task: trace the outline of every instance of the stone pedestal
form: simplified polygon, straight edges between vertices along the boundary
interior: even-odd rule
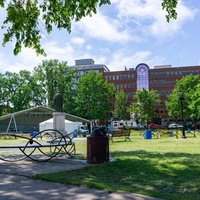
[[[61,112],[53,112],[53,129],[60,131],[62,133],[66,132],[65,131],[65,113]]]

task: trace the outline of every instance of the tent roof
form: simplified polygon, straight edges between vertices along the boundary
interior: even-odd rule
[[[53,122],[53,118],[50,118],[50,119],[40,122],[40,124],[44,124],[50,122],[52,123]],[[65,122],[70,123],[75,123],[71,121],[65,119]]]
[[[11,116],[16,116],[22,114],[28,114],[26,115],[33,114],[51,114],[51,116],[54,111],[55,113],[55,110],[44,106],[39,106],[37,107],[31,108],[20,111],[13,113],[5,115],[0,117],[0,121],[3,120],[11,118]],[[65,118],[66,119],[72,121],[77,121],[81,122],[90,123],[90,120],[85,119],[77,116],[66,113]]]

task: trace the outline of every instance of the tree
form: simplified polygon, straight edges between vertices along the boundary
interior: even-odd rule
[[[40,93],[40,86],[28,70],[21,70],[18,75],[17,73],[7,72],[1,77],[3,82],[3,89],[1,89],[3,97],[5,98],[2,98],[2,105],[3,103],[5,109],[7,109],[7,112],[14,112],[29,108],[37,105],[41,105],[43,100],[43,96]]]
[[[115,99],[116,99],[114,105],[114,116],[115,116],[121,120],[123,120],[121,119],[125,120],[129,118],[129,114],[127,110],[127,106],[128,98],[126,94],[125,94],[123,90],[119,90],[116,92]]]
[[[7,14],[6,18],[3,23],[2,27],[5,31],[3,39],[3,43],[4,47],[8,42],[15,40],[14,54],[17,55],[21,50],[22,46],[34,49],[37,54],[41,54],[45,55],[45,51],[41,46],[40,42],[45,31],[49,34],[51,33],[54,26],[59,29],[65,28],[70,34],[71,30],[71,20],[79,21],[83,17],[88,16],[92,16],[92,14],[97,12],[97,8],[105,4],[111,4],[110,0],[95,0],[91,1],[85,0],[62,1],[46,0],[41,1],[35,0],[10,0],[8,4],[6,0],[0,0],[0,6],[6,10]],[[167,12],[166,18],[168,22],[172,18],[176,19],[177,15],[176,11],[176,7],[178,3],[178,0],[163,0],[162,5],[162,9],[166,10]],[[40,29],[44,26],[44,30]]]
[[[4,0],[0,0],[0,6],[6,9],[7,13],[7,16],[3,23],[2,28],[6,30],[3,40],[3,45],[15,38],[16,40],[14,51],[15,56],[20,52],[23,45],[26,47],[35,49],[36,53],[45,55],[44,49],[41,48],[40,41],[44,31],[39,28],[44,26],[45,31],[49,34],[52,30],[54,26],[59,29],[65,28],[69,32],[71,32],[71,20],[79,21],[83,17],[90,15],[97,12],[97,7],[106,4],[110,4],[110,0],[95,0],[91,1],[85,0],[62,1],[46,0],[41,1],[35,0],[12,0],[8,3]],[[42,18],[42,26],[39,24]]]
[[[191,118],[194,119],[194,123],[196,127],[196,122],[198,118],[199,120],[200,116],[200,83],[198,83],[195,88],[195,92],[193,94],[192,92],[191,99],[192,103],[189,106],[189,108],[193,111],[191,115]]]
[[[184,99],[183,102],[183,113],[185,117],[188,117],[194,119],[194,115],[196,111],[195,104],[193,101],[197,97],[193,96],[196,92],[196,96],[198,94],[196,91],[197,88],[197,86],[199,83],[199,79],[198,75],[187,75],[177,82],[172,93],[168,96],[168,100],[166,103],[166,107],[168,111],[168,115],[176,118],[181,115],[180,101],[179,100],[178,90],[181,90],[183,94]]]
[[[159,94],[157,94],[155,90],[147,91],[144,87],[142,90],[138,90],[135,95],[133,99],[134,101],[128,109],[130,113],[134,113],[135,120],[138,120],[142,122],[146,122],[147,124],[148,125],[155,115],[155,106],[159,104],[160,102]]]
[[[34,75],[42,87],[43,89],[42,93],[46,99],[46,101],[45,105],[47,105],[52,108],[54,108],[54,99],[57,92],[59,91],[63,97],[63,111],[68,112],[70,111],[68,102],[71,102],[73,98],[73,82],[75,75],[75,70],[71,69],[67,66],[67,62],[61,62],[57,60],[47,60],[42,62],[42,64],[37,67],[34,68]]]
[[[90,71],[89,74],[84,74],[80,77],[80,81],[77,83],[77,87],[76,102],[77,106],[76,111],[78,115],[82,117],[90,120],[94,120],[98,119],[101,120],[105,120],[109,118],[109,114],[111,111],[109,99],[113,96],[114,92],[114,86],[106,81],[103,80],[103,76],[102,73],[98,73],[98,74],[94,71]]]

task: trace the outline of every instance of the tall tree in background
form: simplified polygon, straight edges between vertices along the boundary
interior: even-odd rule
[[[194,121],[194,125],[196,126],[196,122],[199,118],[200,120],[200,83],[199,83],[195,86],[195,90],[193,94],[192,92],[191,99],[192,103],[190,105],[189,103],[189,108],[193,111],[191,115],[191,117]]]
[[[181,110],[179,98],[178,90],[181,90],[183,94],[184,99],[183,102],[183,111],[184,117],[188,117],[193,118],[196,112],[195,103],[194,106],[192,103],[192,95],[195,99],[195,96],[193,96],[195,94],[197,86],[199,83],[199,77],[196,75],[187,75],[177,82],[172,92],[168,97],[169,100],[166,103],[166,107],[168,111],[168,114],[169,116],[177,118],[177,117],[181,116]],[[191,106],[192,105],[193,105],[193,107]]]
[[[1,101],[3,102],[4,106],[7,110],[7,112],[14,112],[29,108],[34,106],[41,105],[43,101],[43,97],[40,92],[41,87],[34,78],[29,71],[25,70],[22,70],[18,73],[6,72],[5,74],[1,76],[1,78],[3,82],[3,89],[1,89],[2,93],[3,93],[4,97]]]
[[[130,113],[134,113],[135,120],[141,121],[142,122],[146,122],[147,124],[148,125],[151,121],[155,115],[155,106],[159,104],[160,102],[159,94],[157,94],[155,90],[147,91],[144,87],[142,90],[138,90],[135,95],[133,99],[134,103],[132,103],[130,107],[128,109]]]
[[[5,0],[0,0],[0,7],[6,10],[7,14],[6,18],[3,22],[1,28],[5,30],[3,41],[3,45],[11,41],[16,41],[14,48],[14,54],[17,55],[21,50],[23,46],[34,49],[37,54],[41,54],[45,55],[45,51],[41,46],[42,33],[43,35],[46,31],[49,35],[52,31],[54,25],[57,29],[65,29],[69,32],[71,32],[71,21],[79,21],[83,17],[88,16],[92,16],[92,14],[97,12],[97,8],[105,4],[111,4],[110,0],[95,0],[91,1],[85,0],[62,1],[44,0],[39,1],[37,0],[11,0],[8,2]],[[172,18],[176,19],[177,17],[176,8],[179,0],[163,0],[161,5],[162,9],[166,10],[167,12],[166,18],[168,22]],[[40,27],[44,27],[43,29]]]
[[[46,60],[48,61],[43,61],[42,64],[37,67],[34,68],[34,75],[43,88],[43,94],[45,97],[47,101],[46,103],[49,107],[54,108],[54,102],[55,94],[59,91],[63,97],[64,104],[63,111],[65,112],[69,112],[71,104],[68,104],[68,102],[74,101],[73,92],[73,82],[75,75],[75,70],[70,69],[67,65],[67,62],[61,62],[57,60]]]
[[[84,118],[92,120],[100,119],[101,120],[105,120],[109,118],[109,114],[111,111],[109,99],[112,97],[114,92],[114,88],[113,84],[107,83],[107,81],[105,81],[104,82],[102,73],[98,73],[98,74],[94,71],[90,71],[89,74],[84,74],[80,77],[80,81],[77,84],[77,92],[76,101],[77,107],[76,111],[78,115]]]
[[[115,99],[114,108],[114,116],[118,118],[120,120],[125,120],[129,119],[129,112],[127,110],[128,98],[126,94],[125,94],[123,90],[117,90],[115,97],[116,101]]]

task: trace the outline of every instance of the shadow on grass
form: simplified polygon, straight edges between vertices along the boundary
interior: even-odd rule
[[[100,189],[112,191],[124,190],[125,191],[138,193],[170,200],[171,199],[182,199],[193,200],[200,199],[200,183],[199,179],[200,175],[200,155],[196,154],[178,153],[158,153],[141,150],[137,151],[119,152],[112,152],[110,156],[116,158],[115,162],[104,163],[100,164],[94,164],[82,169],[62,172],[44,175],[37,175],[33,178],[58,182],[66,184],[83,185]]]

